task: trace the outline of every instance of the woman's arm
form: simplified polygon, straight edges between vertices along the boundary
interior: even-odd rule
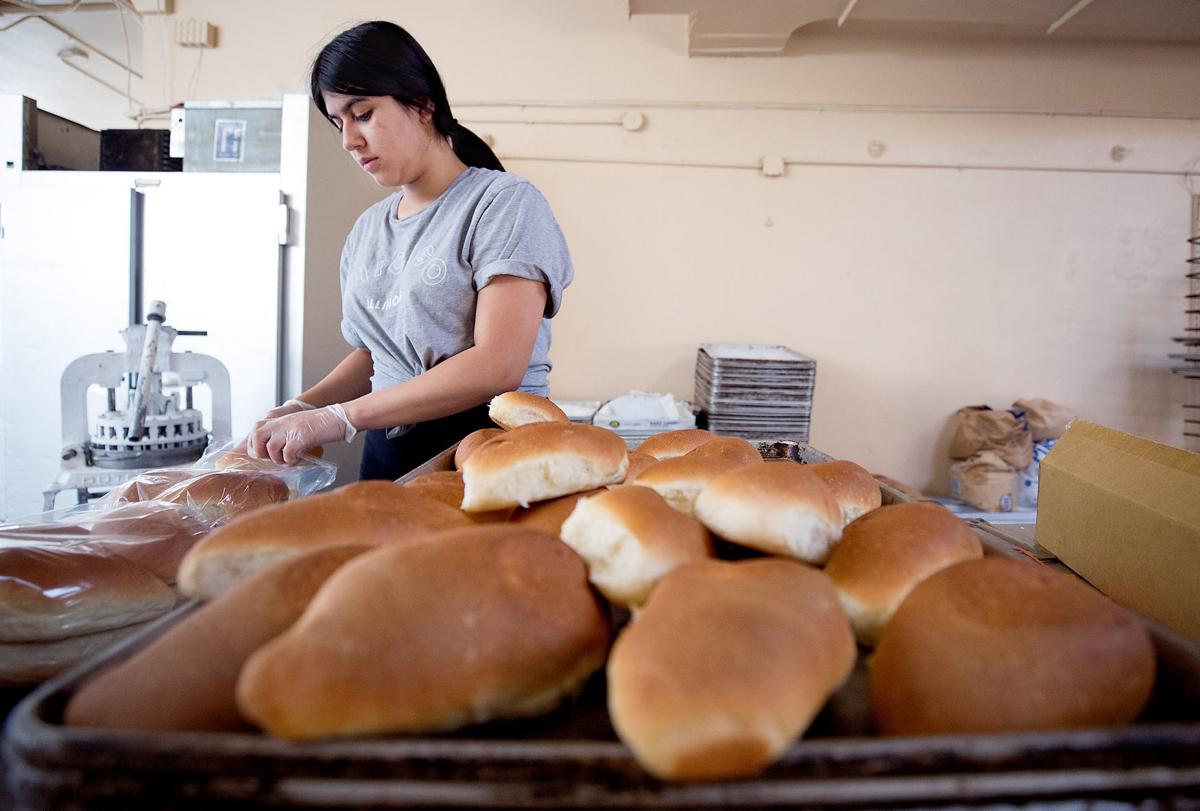
[[[447,416],[483,403],[496,394],[516,389],[526,373],[546,304],[547,293],[543,283],[510,276],[499,276],[478,293],[473,346],[407,382],[385,388],[345,403],[346,414],[356,429],[363,430],[415,423]]]
[[[291,414],[256,424],[248,439],[251,455],[261,458],[268,456],[277,463],[292,464],[309,448],[333,441],[350,439],[356,431],[422,422],[454,414],[487,401],[492,396],[518,387],[527,369],[548,295],[543,283],[504,275],[487,284],[478,294],[473,346],[446,360],[412,380],[363,395],[340,405],[336,400],[323,408]],[[306,395],[325,398],[343,390],[342,385],[357,379],[364,366],[357,350]],[[367,376],[370,360],[367,353]]]
[[[370,352],[364,348],[358,348],[353,351],[319,382],[295,398],[314,407],[321,407],[334,403],[345,402],[362,396],[369,393],[371,389],[370,379],[373,372],[373,364]]]

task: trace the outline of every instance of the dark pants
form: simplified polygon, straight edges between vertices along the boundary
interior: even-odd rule
[[[390,440],[386,438],[386,429],[374,429],[367,432],[360,469],[360,480],[375,479],[394,480],[455,444],[468,434],[478,429],[497,426],[488,418],[488,406],[484,404],[454,415],[418,424],[404,434]]]

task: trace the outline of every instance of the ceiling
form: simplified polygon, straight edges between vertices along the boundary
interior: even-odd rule
[[[136,99],[142,98],[142,81],[136,74],[141,72],[143,35],[139,21],[133,13],[118,9],[114,2],[82,2],[75,10],[56,13],[35,13],[5,2],[0,2],[0,94],[17,94],[36,99],[40,108],[96,129],[137,127],[136,122],[127,115],[131,107],[125,97],[127,91]],[[59,2],[53,5],[73,5]]]
[[[827,31],[832,27],[848,32],[974,34],[980,36],[1020,36],[1047,39],[1179,42],[1200,43],[1200,2],[1193,0],[943,0],[698,0],[627,0],[629,15],[666,14],[687,15],[686,48],[689,56],[779,56],[788,48],[802,51],[806,31]]]

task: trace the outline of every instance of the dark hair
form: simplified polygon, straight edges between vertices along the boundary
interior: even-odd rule
[[[437,133],[449,138],[455,154],[466,165],[504,171],[503,166],[489,146],[469,129],[459,124],[452,115],[443,82],[428,55],[416,40],[402,27],[388,21],[370,21],[344,31],[323,47],[312,65],[310,83],[311,95],[315,105],[325,118],[330,118],[322,95],[323,91],[347,95],[390,96],[405,106],[432,113],[432,123]]]

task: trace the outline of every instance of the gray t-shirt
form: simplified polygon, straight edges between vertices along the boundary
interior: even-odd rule
[[[407,381],[472,345],[478,291],[499,275],[508,275],[545,283],[547,302],[529,365],[519,390],[548,395],[550,321],[560,308],[563,290],[573,279],[573,269],[565,240],[547,202],[531,183],[512,173],[469,167],[433,203],[416,213],[398,220],[394,213],[403,193],[397,192],[364,211],[346,239],[341,261],[342,331],[349,344],[370,350],[373,362],[372,391]]]

